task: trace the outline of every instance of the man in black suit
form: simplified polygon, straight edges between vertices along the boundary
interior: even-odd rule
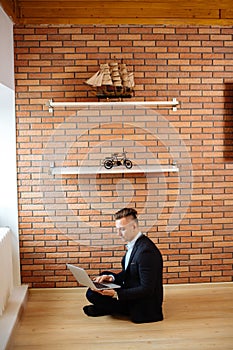
[[[88,289],[86,297],[93,304],[84,306],[83,310],[86,315],[95,317],[96,316],[110,315],[119,314],[128,316],[132,322],[137,323],[154,322],[163,320],[162,306],[163,298],[163,290],[162,277],[163,263],[162,256],[159,250],[152,241],[139,230],[137,215],[137,211],[131,208],[123,208],[115,214],[116,226],[118,233],[124,241],[128,242],[127,247],[128,249],[122,261],[122,271],[118,273],[105,272],[94,280],[98,282],[104,282],[109,281],[121,285],[121,288],[114,290],[104,290],[96,292]]]

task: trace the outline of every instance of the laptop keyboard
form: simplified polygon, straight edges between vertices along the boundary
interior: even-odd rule
[[[98,282],[93,282],[97,289],[98,288],[99,289],[103,288],[106,289],[111,287],[105,285]]]

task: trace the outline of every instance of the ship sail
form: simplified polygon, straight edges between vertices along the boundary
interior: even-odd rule
[[[98,71],[91,77],[86,81],[86,85],[87,84],[91,86],[98,86],[98,82],[97,84],[98,80],[100,82],[100,86],[101,86],[102,80],[102,75],[100,71],[100,70]]]
[[[134,90],[135,85],[134,80],[134,76],[133,72],[129,73],[126,65],[122,60],[120,64],[115,60],[109,63],[100,64],[100,68],[95,74],[85,81],[86,84],[91,86],[95,89],[97,97],[102,98],[131,97]]]
[[[100,69],[103,74],[102,85],[113,85],[113,83],[110,72],[110,68],[108,64],[109,63],[105,63],[100,65]]]
[[[135,86],[134,78],[134,74],[133,73],[129,73],[128,78],[128,87],[133,89]]]
[[[110,71],[113,83],[114,86],[118,87],[122,87],[122,81],[119,70],[118,64],[117,62],[113,62],[111,63],[110,64]]]

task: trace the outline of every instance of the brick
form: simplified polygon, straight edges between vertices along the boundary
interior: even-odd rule
[[[231,114],[230,93],[232,87],[228,81],[232,75],[231,30],[222,27],[128,26],[91,26],[15,27],[16,114],[17,120],[17,141],[20,244],[22,280],[31,287],[68,287],[77,285],[65,269],[65,262],[78,263],[87,268],[94,276],[104,268],[120,270],[120,260],[124,253],[124,246],[119,243],[113,232],[112,213],[126,203],[134,205],[140,213],[141,225],[149,228],[149,236],[159,245],[164,257],[165,267],[164,282],[171,283],[223,282],[232,280],[232,164],[226,160],[232,149],[230,145],[232,126],[226,119]],[[138,110],[119,112],[106,110],[88,115],[83,111],[54,109],[54,116],[49,115],[44,103],[51,98],[60,101],[94,101],[93,92],[82,83],[94,72],[100,61],[108,60],[115,55],[117,59],[124,58],[135,75],[135,100],[168,99],[175,97],[179,100],[178,113],[166,108],[153,109],[142,116]],[[94,165],[114,149],[118,150],[125,146],[131,157],[136,162],[169,164],[172,157],[178,160],[179,174],[170,174],[98,175],[94,177],[72,175],[47,177],[47,173],[43,173],[45,183],[39,184],[41,159],[58,158],[57,163],[74,166],[85,160]],[[190,171],[186,171],[182,151],[183,147],[177,148],[179,141],[184,142],[193,168],[192,177],[193,190],[190,195]],[[180,224],[174,231],[167,233],[167,225],[172,212]],[[58,136],[55,148],[45,146],[52,134]],[[157,113],[166,121],[168,128],[158,125]]]

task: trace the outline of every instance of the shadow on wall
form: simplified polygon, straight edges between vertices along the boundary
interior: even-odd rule
[[[225,83],[224,96],[225,97],[224,108],[225,112],[224,113],[224,155],[225,161],[229,161],[233,162],[233,83],[227,83],[226,85]]]

